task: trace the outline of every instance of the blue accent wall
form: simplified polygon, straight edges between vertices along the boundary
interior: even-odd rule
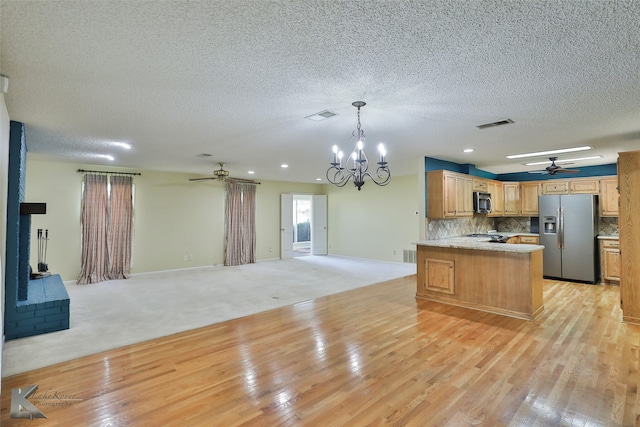
[[[529,181],[561,179],[584,177],[617,175],[617,164],[611,164],[580,167],[577,173],[552,175],[544,174],[536,174],[525,172],[502,174],[494,174],[477,168],[472,164],[460,164],[429,157],[425,157],[425,172],[436,170],[447,170],[479,177],[501,181]],[[566,168],[571,170],[571,167]]]
[[[504,174],[498,174],[496,179],[500,181],[530,181],[547,180],[562,179],[597,176],[608,176],[617,175],[617,164],[608,164],[604,165],[590,166],[579,167],[579,172],[575,173],[550,175],[546,174],[537,174],[524,172]],[[571,169],[573,168],[567,165],[566,169]]]

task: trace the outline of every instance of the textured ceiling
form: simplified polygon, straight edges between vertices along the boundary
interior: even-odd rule
[[[640,1],[611,0],[519,1],[300,1],[131,1],[127,2],[47,1],[0,1],[1,24],[0,73],[10,78],[6,101],[10,118],[26,123],[28,148],[33,158],[51,158],[78,162],[209,175],[222,160],[234,176],[245,177],[251,168],[259,179],[313,182],[325,174],[334,143],[350,152],[350,136],[357,122],[353,101],[364,100],[362,123],[371,157],[378,142],[385,142],[393,175],[416,173],[416,159],[426,156],[474,165],[497,174],[541,168],[522,166],[523,160],[506,160],[506,155],[529,151],[588,145],[603,159],[575,163],[572,167],[616,162],[618,152],[640,148]],[[304,117],[328,109],[339,115],[317,123]],[[515,124],[481,130],[476,125],[511,118]],[[127,141],[134,147],[129,151],[109,145],[110,141]],[[113,162],[95,156],[113,154]],[[473,153],[463,154],[464,148],[475,148]],[[213,155],[207,158],[197,157],[201,152]]]

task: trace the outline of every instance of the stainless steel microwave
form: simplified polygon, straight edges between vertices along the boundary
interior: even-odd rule
[[[475,213],[484,214],[491,213],[492,207],[491,194],[484,192],[473,192],[473,209]]]

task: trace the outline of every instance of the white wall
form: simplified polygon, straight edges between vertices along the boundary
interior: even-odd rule
[[[5,101],[4,94],[0,91],[0,293],[0,301],[1,305],[0,310],[0,331],[2,331],[2,338],[0,342],[0,372],[2,363],[2,347],[4,340],[4,303],[5,293],[4,273],[6,242],[6,225],[8,169],[9,134],[10,128],[10,121]]]
[[[420,215],[415,213],[420,211],[421,198],[419,194],[419,182],[415,175],[394,177],[387,186],[379,187],[367,181],[360,191],[348,183],[345,187],[325,186],[328,197],[328,238],[330,254],[380,260],[402,262],[404,249],[413,250],[417,248],[411,243],[420,239]]]
[[[133,252],[132,257],[132,273],[157,271],[223,264],[224,220],[225,193],[223,184],[216,181],[191,182],[187,179],[195,176],[187,174],[143,170],[141,176],[134,177],[135,191]],[[60,274],[64,280],[75,280],[80,273],[80,219],[82,175],[76,171],[80,168],[98,170],[124,170],[124,169],[39,160],[27,156],[26,202],[47,202],[47,215],[32,215],[32,236],[36,236],[37,228],[49,229],[47,260],[50,271]],[[278,182],[263,182],[257,189],[256,227],[257,231],[257,260],[279,257],[280,237],[280,193],[297,193],[320,194],[321,185]],[[31,250],[31,265],[35,268],[37,261],[37,240],[32,237]]]
[[[352,185],[340,188],[330,185],[264,181],[257,188],[256,227],[256,256],[258,260],[279,258],[280,246],[280,197],[282,193],[328,195],[328,231],[329,254],[401,262],[403,249],[416,249],[410,242],[419,240],[420,221],[415,213],[419,211],[418,180],[413,176],[393,177],[389,186],[380,187],[368,182],[359,193]],[[132,273],[148,272],[223,264],[225,186],[215,181],[193,182],[187,180],[194,175],[141,170],[142,175],[134,177],[135,193]],[[76,171],[80,168],[106,170],[97,166],[41,160],[27,156],[26,202],[47,202],[47,214],[32,216],[31,266],[35,268],[37,263],[37,241],[34,237],[38,228],[49,229],[47,260],[50,271],[61,275],[64,280],[75,280],[80,272],[80,220],[82,175]]]

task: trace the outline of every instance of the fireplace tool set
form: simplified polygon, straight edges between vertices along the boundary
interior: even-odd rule
[[[51,273],[48,272],[48,264],[46,263],[47,249],[49,237],[48,236],[48,229],[44,230],[44,235],[43,233],[43,229],[37,229],[38,251],[38,262],[37,267],[38,273],[31,273],[32,278],[41,278],[49,276]]]

